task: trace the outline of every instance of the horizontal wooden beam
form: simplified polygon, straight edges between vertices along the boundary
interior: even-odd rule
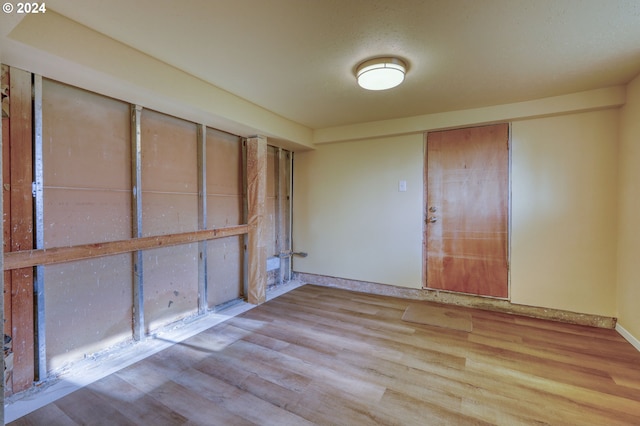
[[[249,232],[250,226],[245,224],[235,226],[190,232],[129,239],[109,242],[86,244],[67,247],[58,247],[46,249],[17,251],[4,254],[4,270],[9,270],[50,264],[67,262],[137,251],[197,242],[245,234]]]

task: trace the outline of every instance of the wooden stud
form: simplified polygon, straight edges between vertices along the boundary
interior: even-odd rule
[[[266,301],[266,244],[264,236],[265,210],[267,160],[267,143],[266,138],[258,136],[247,139],[247,194],[249,235],[248,240],[248,302],[252,304],[260,304]]]
[[[10,150],[9,137],[10,133],[9,104],[9,67],[6,65],[1,65],[2,73],[1,87],[2,95],[2,131],[1,140],[3,141],[2,148],[2,184],[1,188],[2,194],[8,194],[2,198],[3,214],[3,223],[10,223],[10,205],[11,197],[9,196],[10,186]],[[11,335],[11,297],[4,298],[4,294],[11,294],[11,272],[4,272],[3,292],[4,322],[4,334]],[[10,225],[3,228],[3,253],[10,251],[11,243]]]
[[[247,139],[243,139],[242,144],[242,213],[243,223],[248,223],[248,202],[247,185],[248,187],[247,179],[248,175],[247,170],[247,146],[248,142]],[[243,242],[244,248],[242,260],[243,266],[243,292],[241,296],[248,300],[248,254],[247,254],[249,243],[249,235],[247,234],[243,236]]]
[[[4,174],[4,145],[3,140],[5,139],[8,129],[8,117],[5,119],[4,108],[4,98],[2,98],[2,111],[0,114],[2,117],[2,131],[0,134],[0,162],[3,166],[3,172],[0,176],[0,205],[2,205],[4,216],[4,183],[5,179]],[[4,352],[0,359],[0,368],[3,372],[2,379],[0,382],[0,423],[5,425],[4,416],[4,400],[5,388],[4,371],[5,369]],[[4,325],[5,311],[4,303],[5,299],[4,294],[5,278],[7,274],[4,272],[0,278],[2,291],[0,293],[0,320]],[[0,65],[3,68],[1,73],[2,77],[1,82],[2,94],[5,94],[5,82],[8,75],[8,68],[4,65]],[[0,234],[4,236],[4,219],[0,223]],[[3,256],[0,260],[0,266],[3,270],[3,263],[4,261]]]
[[[11,251],[29,250],[33,248],[33,239],[32,156],[33,135],[32,126],[32,78],[31,73],[14,68],[10,68],[10,107],[11,111],[10,122],[10,206]],[[31,268],[18,269],[11,272],[12,339],[14,356],[13,378],[13,393],[28,389],[33,383],[34,355],[33,272]]]
[[[279,255],[286,253],[291,253],[290,222],[290,183],[291,171],[290,152],[279,148],[277,154],[277,170],[276,174],[277,184],[277,194],[276,209],[277,251]],[[290,278],[291,255],[280,258],[280,265],[278,279],[278,283],[281,284],[291,279]]]

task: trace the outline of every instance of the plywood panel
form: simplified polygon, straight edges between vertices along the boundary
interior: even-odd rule
[[[242,196],[242,147],[240,137],[228,134],[211,128],[207,128],[207,190],[208,194]],[[211,212],[215,216],[215,211]]]
[[[149,331],[194,313],[197,307],[198,293],[198,272],[197,267],[198,243],[143,251],[144,299],[146,329]],[[172,194],[151,192],[143,194],[143,235],[147,236],[192,231],[197,230],[197,194]]]
[[[130,166],[130,132],[128,104],[44,79],[43,87],[44,248],[121,240],[131,236]],[[107,257],[45,266],[45,321],[48,370],[58,368],[68,362],[81,358],[86,354],[105,349],[118,342],[131,338],[132,320],[132,265],[129,253]]]
[[[243,205],[242,148],[241,138],[208,128],[207,133],[207,221],[208,228],[220,227],[240,224],[244,223]],[[244,278],[244,237],[233,237],[207,242],[207,272],[208,304],[210,308],[243,296]]]
[[[242,147],[240,138],[213,129],[207,128],[207,220],[208,228],[243,224],[242,163]]]
[[[143,192],[148,191],[158,192],[197,193],[197,129],[195,124],[149,110],[143,110],[141,121],[142,153],[142,170]]]
[[[131,283],[132,269],[131,256],[126,254],[48,266],[44,269],[46,287],[45,298],[47,357],[48,370],[57,369],[63,366],[66,362],[83,358],[85,354],[90,354],[131,338],[132,320],[132,287]]]
[[[143,236],[161,235],[198,230],[197,139],[197,128],[195,124],[149,110],[143,110],[141,119],[142,157],[142,204]],[[198,294],[198,244],[184,245],[144,251],[143,256],[144,307],[145,329],[150,331],[197,312]]]
[[[47,161],[43,170],[45,186],[53,187],[66,187],[111,189],[128,190],[131,183],[129,158],[129,107],[126,103],[49,80],[43,79],[43,128],[47,136],[43,138],[43,150]]]
[[[244,250],[243,237],[230,237],[207,242],[207,266],[208,288],[208,304],[210,308],[215,306],[241,297],[243,292],[243,260]]]
[[[148,332],[197,312],[198,292],[198,243],[148,250],[143,253],[144,277],[144,299],[146,331]]]
[[[70,246],[74,245],[126,239],[130,237],[131,217],[131,197],[129,191],[82,190],[67,188],[45,188],[44,194],[45,224],[45,248]]]
[[[207,198],[207,209],[209,213],[207,225],[209,229],[243,224],[244,220],[243,219],[242,208],[243,200],[242,193],[238,195],[209,195]]]
[[[165,235],[175,233],[197,231],[197,194],[191,193],[175,193],[143,192],[143,197],[142,204],[143,212],[142,216],[143,220],[143,236]]]

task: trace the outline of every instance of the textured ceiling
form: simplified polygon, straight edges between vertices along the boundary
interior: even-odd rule
[[[528,100],[627,83],[640,72],[640,0],[240,0],[47,0],[47,7],[91,28],[287,118],[315,129]],[[404,85],[390,91],[368,92],[356,86],[353,70],[360,61],[380,55],[396,55],[408,61],[409,69]]]

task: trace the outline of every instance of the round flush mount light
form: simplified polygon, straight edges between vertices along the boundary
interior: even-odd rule
[[[359,65],[356,70],[356,74],[358,85],[367,90],[386,90],[397,86],[403,82],[406,71],[406,65],[404,61],[394,57],[382,57],[365,61]]]

